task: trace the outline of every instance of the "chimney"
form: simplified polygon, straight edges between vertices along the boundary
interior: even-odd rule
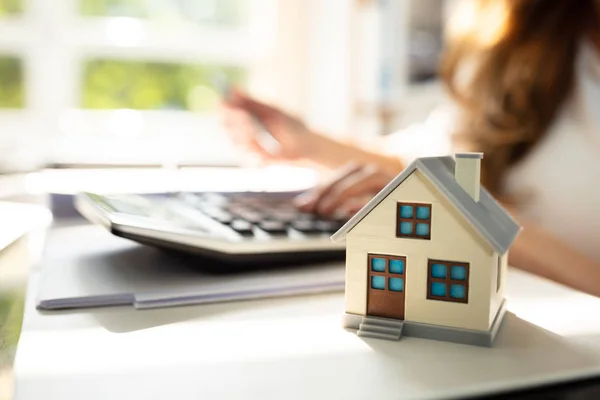
[[[479,201],[480,187],[480,168],[481,160],[483,157],[483,153],[471,152],[466,152],[462,153],[455,153],[455,181],[477,202]]]

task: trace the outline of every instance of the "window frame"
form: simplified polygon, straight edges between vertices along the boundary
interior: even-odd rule
[[[110,16],[82,16],[78,10],[78,0],[51,2],[43,0],[23,0],[25,6],[22,13],[8,16],[0,21],[0,54],[18,58],[23,64],[24,106],[19,109],[0,109],[0,123],[19,135],[1,135],[4,147],[20,149],[23,136],[45,142],[36,149],[27,149],[27,161],[17,160],[7,153],[1,165],[23,164],[24,169],[37,168],[49,165],[65,167],[94,165],[103,167],[134,166],[159,167],[165,165],[240,165],[239,157],[227,140],[213,113],[165,110],[84,109],[80,100],[84,84],[82,73],[85,62],[91,59],[187,64],[214,64],[238,67],[246,70],[248,90],[269,93],[278,84],[263,79],[282,50],[279,42],[283,36],[289,43],[296,33],[297,26],[287,27],[279,33],[280,0],[256,0],[249,6],[245,20],[239,25],[208,25],[190,23],[169,26],[151,19]],[[182,125],[175,149],[164,156],[165,143],[173,143],[169,127]],[[129,130],[122,122],[122,110],[129,111],[136,126]],[[202,141],[219,150],[206,152],[197,142],[196,132],[203,132]],[[127,31],[131,38],[121,43],[115,40],[115,32]],[[98,142],[111,151],[99,152],[91,143]],[[273,73],[278,77],[289,70],[284,65]],[[299,2],[298,7],[304,7],[304,2]],[[295,48],[291,53],[300,54]],[[70,118],[76,113],[77,120]]]
[[[406,277],[407,261],[407,257],[403,256],[396,256],[373,254],[369,253],[367,262],[368,270],[368,284],[370,289],[375,290],[379,290],[383,292],[405,293],[406,287]],[[390,261],[392,260],[399,260],[403,261],[404,265],[403,274],[393,273],[389,272]],[[389,288],[389,278],[401,278],[403,281],[403,291],[391,290]],[[372,268],[372,260],[376,258],[385,259],[385,267],[383,272],[375,271]],[[385,284],[383,289],[379,289],[372,287],[372,282],[371,278],[374,276],[381,276],[385,278]]]
[[[470,264],[463,262],[428,259],[427,278],[427,299],[468,304],[469,292]],[[465,290],[465,299],[459,299],[450,297],[450,284],[458,284],[464,286]],[[464,280],[456,280],[451,278],[451,266],[460,266],[465,267],[466,275]],[[440,264],[445,265],[447,269],[446,278],[434,278],[432,275],[432,266],[435,264]],[[446,286],[446,296],[434,296],[431,292],[431,284],[435,282],[444,283]]]
[[[420,203],[397,202],[396,213],[396,238],[409,238],[425,240],[431,240],[432,226],[432,204]],[[413,206],[413,218],[401,218],[401,206]],[[417,223],[426,223],[429,227],[428,234],[427,236],[417,235],[417,231],[416,227]],[[413,231],[410,235],[402,234],[400,230],[402,222],[411,222],[413,225]],[[426,219],[417,219],[417,207],[427,207],[429,210],[429,217]]]

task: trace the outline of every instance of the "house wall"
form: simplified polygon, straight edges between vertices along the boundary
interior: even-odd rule
[[[490,328],[490,310],[491,282],[495,282],[495,275],[497,258],[491,247],[469,224],[447,199],[417,170],[409,177],[347,234],[346,287],[346,312],[356,314],[366,315],[368,270],[367,253],[407,256],[405,291],[405,319],[411,321],[469,329],[486,330]],[[468,262],[470,266],[468,304],[431,300],[427,300],[427,267],[428,259]],[[397,202],[419,202],[432,204],[431,240],[395,238]]]
[[[507,271],[507,266],[508,252],[501,256],[496,252],[493,257],[496,258],[496,267],[492,273],[496,276],[492,276],[492,284],[490,288],[492,295],[490,305],[490,310],[489,323],[492,323],[497,313],[501,306],[504,299],[505,291],[505,286]],[[500,279],[500,285],[499,290],[497,284],[497,271],[496,269],[499,264],[501,270]],[[498,263],[498,257],[500,261],[498,265]]]

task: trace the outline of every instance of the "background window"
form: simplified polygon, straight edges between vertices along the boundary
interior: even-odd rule
[[[79,0],[79,12],[85,16],[117,16],[148,19],[171,22],[179,22],[184,21],[202,24],[237,25],[243,21],[247,11],[245,0]]]
[[[396,236],[399,237],[423,239],[430,239],[431,237],[430,229],[431,225],[431,204],[407,203],[397,203],[397,219]]]
[[[226,76],[231,83],[263,96],[268,101],[281,76],[305,86],[293,55],[280,62],[282,49],[302,58],[302,42],[296,43],[287,38],[303,37],[289,21],[293,15],[283,15],[277,0],[0,0],[0,128],[4,133],[0,139],[0,173],[30,171],[45,167],[88,166],[240,165],[239,159],[221,129],[214,112],[221,96],[214,87],[215,76]],[[297,98],[299,93],[284,86],[286,96]],[[40,145],[31,146],[33,140]]]
[[[211,113],[218,97],[209,80],[214,71],[223,71],[233,80],[261,98],[304,118],[311,127],[322,132],[370,140],[372,134],[400,129],[388,117],[381,130],[376,120],[393,114],[392,103],[412,106],[397,115],[428,115],[432,104],[415,101],[419,94],[407,87],[430,78],[430,66],[435,65],[437,36],[442,31],[444,2],[419,0],[379,2],[339,1],[334,8],[328,3],[293,0],[0,0],[0,109],[0,127],[5,131],[0,144],[0,172],[32,170],[46,166],[191,165],[240,165],[240,161]],[[412,235],[427,236],[430,226],[406,224]],[[434,94],[436,105],[444,96]],[[431,92],[423,87],[423,94],[429,98]],[[27,145],[34,139],[40,146]],[[413,217],[422,211],[413,208]]]
[[[0,0],[0,17],[12,16],[22,14],[24,10],[24,6],[23,1],[25,0]]]
[[[84,66],[81,107],[88,109],[119,109],[156,110],[205,111],[214,109],[220,100],[220,95],[216,90],[213,83],[218,76],[226,76],[228,81],[240,87],[245,81],[245,72],[243,68],[211,65],[202,65],[102,59],[87,60]]]
[[[468,303],[469,273],[469,264],[465,263],[457,262],[433,260],[429,260],[428,265],[428,288],[427,297],[428,299]]]

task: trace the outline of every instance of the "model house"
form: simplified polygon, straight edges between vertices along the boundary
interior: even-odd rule
[[[345,328],[357,329],[357,335],[397,340],[402,336],[410,336],[487,346],[492,344],[505,312],[504,291],[508,250],[521,228],[512,218],[480,184],[481,153],[459,153],[452,157],[421,158],[414,161],[332,236],[333,240],[346,239]]]

